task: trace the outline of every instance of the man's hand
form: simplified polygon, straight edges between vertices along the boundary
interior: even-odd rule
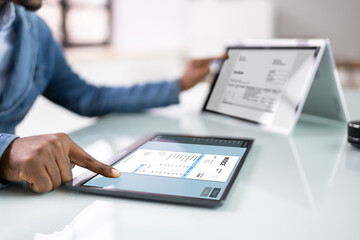
[[[183,91],[190,89],[198,83],[202,81],[210,72],[210,63],[214,60],[218,60],[222,61],[226,59],[228,55],[224,55],[224,56],[216,58],[198,59],[191,60],[187,63],[185,71],[180,80],[180,90]]]
[[[107,177],[115,178],[120,176],[120,172],[113,168],[96,160],[88,154],[70,139],[68,135],[60,133],[58,134],[41,135],[15,139],[9,146],[4,153],[0,162],[0,175],[4,180],[11,181],[26,181],[32,190],[36,192],[47,192],[58,187],[62,184],[72,179],[72,173],[71,169],[74,164],[83,167]]]

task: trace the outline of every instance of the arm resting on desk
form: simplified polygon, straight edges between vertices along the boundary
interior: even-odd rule
[[[50,75],[50,80],[49,84],[45,90],[44,96],[56,103],[78,114],[88,116],[98,116],[113,112],[132,112],[154,107],[166,106],[171,104],[175,104],[179,102],[180,83],[178,79],[171,82],[164,81],[155,83],[150,83],[142,85],[137,85],[130,87],[100,87],[92,85],[86,82],[73,72],[66,62],[59,45],[54,40],[51,48],[55,50],[52,51],[50,59],[54,60]]]

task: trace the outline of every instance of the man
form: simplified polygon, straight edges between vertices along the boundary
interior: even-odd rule
[[[119,171],[99,162],[89,155],[77,145],[65,134],[57,134],[43,135],[20,138],[14,135],[16,125],[24,118],[37,96],[41,94],[50,100],[72,111],[85,116],[98,116],[113,112],[127,112],[178,103],[179,92],[191,88],[208,74],[210,59],[190,61],[182,77],[178,80],[171,82],[152,83],[143,85],[138,85],[128,88],[116,87],[118,88],[98,87],[88,84],[72,71],[65,61],[61,48],[53,39],[49,29],[45,23],[33,13],[27,10],[38,10],[41,6],[41,0],[0,0],[0,163],[0,171],[1,187],[8,181],[26,181],[32,190],[38,192],[47,192],[72,179],[71,167],[75,164],[108,177],[120,177]]]

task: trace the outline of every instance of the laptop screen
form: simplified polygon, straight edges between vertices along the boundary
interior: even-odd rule
[[[286,131],[291,128],[296,118],[296,114],[300,103],[303,102],[311,82],[311,74],[314,74],[316,57],[320,47],[311,46],[306,47],[232,47],[228,48],[228,58],[224,63],[215,81],[204,106],[204,110],[238,118],[262,125],[275,127]]]

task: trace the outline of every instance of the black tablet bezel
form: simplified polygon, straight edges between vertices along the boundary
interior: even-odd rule
[[[158,133],[156,134],[152,134],[141,139],[129,147],[125,149],[106,161],[105,162],[106,164],[113,165],[148,141],[158,136],[165,136],[206,138],[228,140],[236,140],[247,141],[248,143],[246,150],[239,163],[230,177],[230,179],[224,190],[224,192],[219,200],[215,200],[200,198],[188,197],[153,193],[143,192],[104,188],[91,186],[84,186],[83,184],[98,174],[88,171],[70,181],[65,184],[65,188],[78,191],[98,194],[105,195],[140,199],[165,202],[185,204],[202,206],[213,207],[221,206],[226,198],[243,164],[254,141],[253,139],[241,138],[220,137],[216,136],[200,136],[186,135],[164,134]]]

